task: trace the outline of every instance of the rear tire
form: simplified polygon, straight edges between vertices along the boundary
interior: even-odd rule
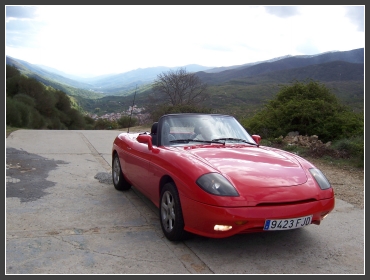
[[[120,190],[128,190],[131,188],[131,184],[128,183],[125,179],[121,169],[120,162],[119,158],[117,153],[115,153],[113,158],[112,165],[112,178],[115,189]]]
[[[180,201],[177,189],[174,183],[170,182],[165,184],[161,192],[159,210],[160,221],[162,230],[167,239],[171,241],[180,241],[187,238],[188,234],[184,229],[184,223]]]

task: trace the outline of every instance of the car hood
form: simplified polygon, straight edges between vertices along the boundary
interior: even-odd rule
[[[248,146],[238,147],[230,147],[225,146],[216,148],[199,148],[191,149],[189,152],[202,161],[206,163],[224,175],[236,186],[247,185],[253,187],[285,187],[299,185],[305,183],[307,179],[306,173],[300,164],[292,155],[282,152],[280,153],[260,147],[252,147]]]

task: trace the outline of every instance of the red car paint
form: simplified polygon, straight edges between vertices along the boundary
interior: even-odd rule
[[[262,231],[266,219],[287,219],[313,215],[312,223],[319,224],[324,217],[334,209],[335,200],[333,188],[322,189],[308,170],[316,167],[309,162],[294,154],[285,151],[258,145],[260,137],[256,135],[247,139],[251,144],[235,141],[227,141],[218,143],[198,142],[175,143],[171,145],[162,145],[160,135],[156,146],[152,144],[152,135],[147,133],[137,134],[122,133],[113,141],[112,156],[117,153],[125,180],[139,190],[159,208],[161,189],[165,182],[172,181],[176,187],[180,199],[185,231],[208,237],[219,238],[228,237],[236,234],[257,231]],[[196,182],[199,177],[208,173],[219,173],[234,186],[239,196],[226,196],[211,194],[202,189]],[[186,116],[191,114],[179,114],[162,117],[158,124],[159,133],[166,118]],[[232,230],[224,231],[214,231],[215,224],[232,226]],[[188,137],[185,132],[180,136]]]

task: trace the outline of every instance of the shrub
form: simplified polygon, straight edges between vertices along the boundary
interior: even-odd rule
[[[111,121],[107,119],[99,119],[95,122],[94,129],[99,130],[113,129],[117,129],[118,128],[118,124],[115,122]]]
[[[17,127],[28,127],[29,117],[29,113],[31,110],[33,108],[24,103],[13,99],[11,98],[6,98],[6,124],[10,126]]]
[[[46,121],[44,117],[34,108],[30,108],[29,117],[28,128],[33,129],[41,129],[46,127]]]
[[[84,116],[85,125],[85,129],[90,130],[94,129],[95,121],[94,119],[87,115]]]
[[[241,120],[242,125],[253,134],[260,134],[262,138],[274,138],[282,135],[286,135],[291,131],[298,131],[302,135],[316,135],[325,142],[363,133],[363,118],[346,107],[340,104],[335,95],[330,92],[325,86],[313,81],[311,81],[306,84],[297,82],[290,86],[285,86],[280,90],[275,99],[270,100],[263,109],[258,112],[252,117],[247,119]]]
[[[138,121],[137,118],[128,116],[122,116],[121,118],[117,120],[117,123],[119,128],[123,128],[132,127],[136,125]]]
[[[25,94],[17,94],[13,97],[13,101],[14,100],[21,102],[22,102],[27,105],[31,107],[35,107],[35,99]]]
[[[359,157],[363,159],[364,159],[364,141],[363,137],[355,137],[353,138],[349,138],[337,140],[338,141],[333,142],[332,147],[335,149],[348,153],[349,156],[354,157]]]

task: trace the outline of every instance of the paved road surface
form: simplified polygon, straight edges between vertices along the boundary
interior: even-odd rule
[[[298,230],[240,235],[225,239],[211,239],[196,236],[184,242],[170,242],[163,236],[158,219],[158,212],[152,204],[133,188],[126,192],[115,191],[111,179],[111,144],[120,131],[74,131],[20,130],[12,133],[6,140],[6,274],[364,274],[364,211],[338,199],[333,213],[326,218],[320,226],[312,225]]]

